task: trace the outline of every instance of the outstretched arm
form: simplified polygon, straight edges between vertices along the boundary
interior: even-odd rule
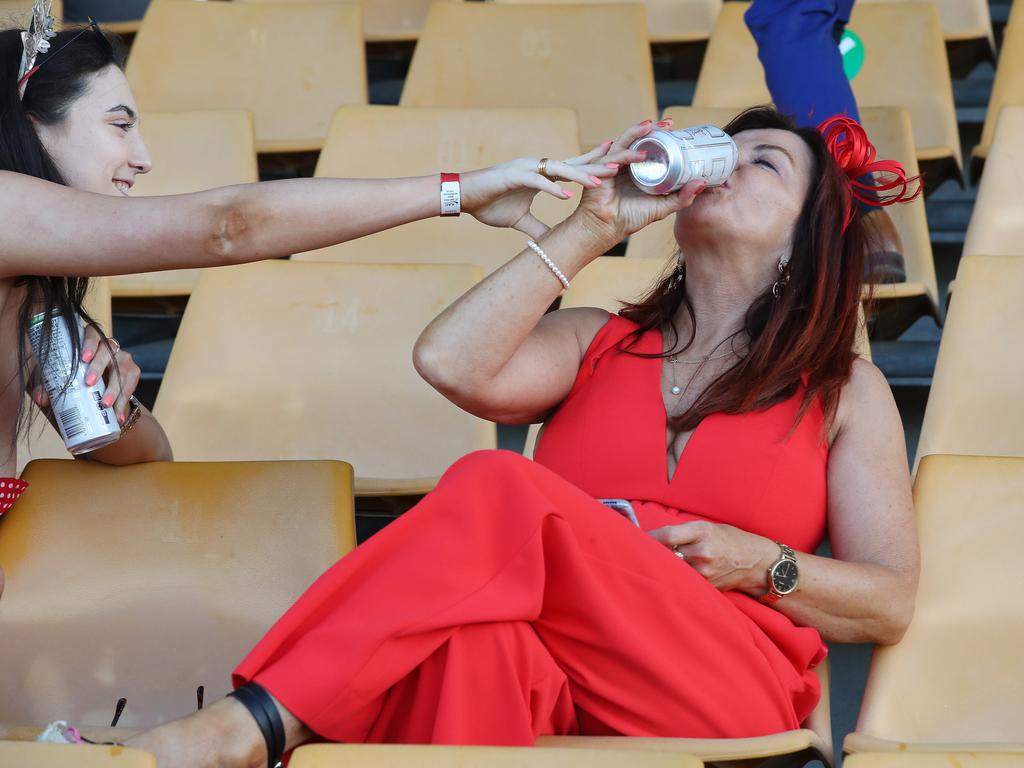
[[[283,256],[327,246],[439,214],[439,176],[376,180],[300,179],[233,186],[186,195],[143,198],[124,198],[86,193],[20,174],[0,172],[0,208],[4,213],[4,225],[0,229],[0,278],[24,275],[93,276],[236,264]],[[538,174],[536,160],[522,159],[462,175],[462,210],[493,226],[515,226],[534,236],[538,222],[529,215],[529,204],[538,189],[561,198],[569,197],[559,184]],[[571,168],[568,179],[593,188],[596,178],[612,173],[602,163]]]

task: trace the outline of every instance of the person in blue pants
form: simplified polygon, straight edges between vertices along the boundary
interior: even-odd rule
[[[799,125],[814,127],[833,115],[843,114],[859,121],[857,104],[843,65],[839,42],[851,14],[855,0],[754,0],[745,15],[746,25],[756,41],[768,88],[776,107],[793,118]],[[866,277],[878,282],[901,282],[907,280],[901,243],[890,218],[884,210],[860,203],[860,211],[869,232],[869,252],[865,265]]]

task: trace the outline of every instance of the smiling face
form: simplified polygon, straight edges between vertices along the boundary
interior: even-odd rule
[[[69,106],[64,119],[50,126],[35,122],[36,131],[44,147],[57,166],[69,186],[94,193],[126,196],[133,185],[137,174],[146,173],[151,169],[151,159],[139,132],[138,108],[123,72],[115,66],[108,66],[91,77],[83,94]]]
[[[773,269],[781,256],[791,251],[794,233],[810,186],[814,163],[811,152],[802,138],[790,131],[778,129],[750,129],[734,135],[739,155],[737,168],[724,185],[710,188],[698,196],[693,205],[677,214],[675,225],[676,238],[684,255],[693,239],[711,237],[721,245],[734,244],[745,252],[752,249],[765,254],[765,264]]]

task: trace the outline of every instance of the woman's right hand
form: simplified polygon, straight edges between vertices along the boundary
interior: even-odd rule
[[[689,206],[706,185],[702,180],[691,181],[676,192],[663,195],[650,195],[640,190],[632,180],[626,164],[643,161],[645,153],[629,150],[629,146],[635,141],[651,132],[655,126],[648,120],[628,128],[608,149],[608,155],[626,158],[616,176],[604,179],[601,185],[584,189],[580,204],[570,218],[585,228],[590,235],[609,248],[648,225]],[[661,128],[671,128],[671,119],[657,124]]]

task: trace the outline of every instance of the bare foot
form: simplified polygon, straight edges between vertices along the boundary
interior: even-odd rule
[[[255,721],[242,704],[231,698],[225,698],[190,716],[152,729],[128,740],[125,745],[142,749],[156,755],[158,768],[262,768],[267,762],[265,742]]]
[[[126,741],[125,745],[149,751],[156,756],[158,768],[264,768],[268,759],[265,740],[253,717],[243,705],[233,698],[225,698],[185,718],[158,727],[140,734]],[[274,698],[285,728],[286,750],[292,750],[315,735]]]

